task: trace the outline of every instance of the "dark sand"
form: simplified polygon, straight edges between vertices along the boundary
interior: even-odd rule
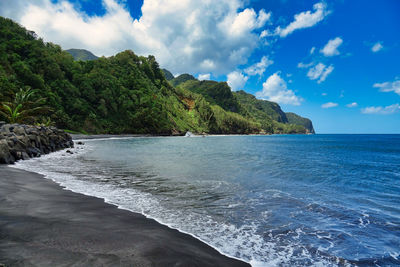
[[[55,183],[38,174],[12,168],[2,165],[0,169],[0,265],[13,266],[249,266],[248,264],[222,255],[213,248],[190,236],[169,228],[139,214],[119,209],[115,206],[105,203],[102,199],[91,197],[65,190]]]

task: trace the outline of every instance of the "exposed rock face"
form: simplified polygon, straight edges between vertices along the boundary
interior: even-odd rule
[[[0,124],[0,164],[11,164],[20,159],[25,160],[34,157],[38,157],[43,154],[47,154],[55,151],[75,146],[71,136],[67,133],[54,127],[48,127],[14,124]]]

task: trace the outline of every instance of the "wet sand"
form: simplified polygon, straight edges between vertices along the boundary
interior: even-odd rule
[[[206,244],[188,235],[160,224],[139,214],[119,209],[115,206],[106,203],[101,199],[72,192],[64,189],[52,181],[44,178],[39,174],[28,172],[3,165],[0,169],[0,265],[13,266],[251,266],[246,263],[225,256]]]

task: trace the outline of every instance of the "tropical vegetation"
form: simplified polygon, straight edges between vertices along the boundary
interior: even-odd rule
[[[191,75],[185,74],[175,78],[169,71],[161,69],[154,56],[140,56],[128,50],[107,58],[84,58],[89,54],[81,50],[76,51],[75,58],[56,44],[45,42],[32,31],[27,30],[11,20],[0,17],[0,98],[1,106],[0,119],[12,122],[39,123],[51,123],[61,128],[76,132],[99,133],[121,133],[182,134],[188,131],[200,133],[238,133],[242,134],[257,133],[304,133],[309,131],[299,119],[285,120],[274,113],[273,110],[280,112],[280,107],[273,102],[270,110],[264,107],[265,103],[244,92],[232,93],[227,84],[211,81],[198,81]]]

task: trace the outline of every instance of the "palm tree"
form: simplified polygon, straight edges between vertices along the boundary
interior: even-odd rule
[[[33,99],[38,90],[33,90],[28,87],[24,89],[21,88],[15,95],[14,99],[9,102],[5,102],[1,103],[0,108],[0,114],[4,117],[11,123],[17,123],[30,122],[35,121],[38,115],[50,110],[48,106],[44,106],[45,98]]]

